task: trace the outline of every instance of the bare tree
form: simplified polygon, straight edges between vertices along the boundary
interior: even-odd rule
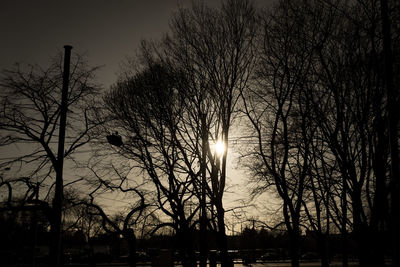
[[[382,40],[379,26],[380,18],[376,1],[362,2],[297,2],[293,5],[287,1],[281,1],[272,15],[267,15],[258,78],[260,83],[245,94],[246,111],[259,142],[257,151],[253,154],[260,164],[251,167],[257,176],[266,182],[259,190],[274,185],[284,201],[283,212],[292,224],[300,224],[298,217],[304,211],[312,228],[322,235],[321,207],[325,209],[326,231],[330,221],[346,236],[350,231],[358,245],[360,265],[384,266],[383,254],[385,247],[383,236],[388,229],[389,161],[387,114],[385,109],[387,100],[383,88],[384,82],[382,70]],[[344,267],[348,262],[344,256]],[[295,204],[292,209],[289,200]],[[268,149],[262,149],[268,143]]]
[[[93,240],[97,237],[105,232],[102,219],[90,206],[89,203],[93,202],[92,198],[89,200],[85,197],[81,196],[75,191],[71,190],[67,190],[64,194],[63,221],[63,234],[70,233],[76,234],[77,233],[81,234],[84,240],[82,240],[84,244],[88,246],[87,257],[88,257],[90,266],[92,267],[96,266],[94,251]]]
[[[181,79],[178,75],[171,73],[169,69],[161,64],[148,59],[142,70],[133,75],[118,82],[111,91],[107,93],[104,99],[110,120],[110,124],[121,136],[123,143],[120,147],[116,148],[118,154],[130,162],[130,168],[139,173],[144,173],[150,187],[146,190],[153,191],[153,202],[170,220],[157,226],[157,228],[168,226],[174,229],[179,240],[180,250],[184,266],[195,266],[193,233],[197,223],[195,215],[199,213],[196,196],[198,195],[198,181],[197,160],[194,156],[194,152],[188,149],[192,140],[186,138],[189,133],[181,123],[182,103],[180,97],[176,91]]]
[[[393,34],[399,26],[400,22],[399,18],[400,6],[393,1],[381,0],[380,4],[383,46],[384,64],[384,84],[386,91],[387,100],[386,109],[388,114],[389,126],[389,136],[391,167],[391,190],[390,194],[391,200],[391,220],[393,260],[393,266],[400,266],[400,260],[399,256],[400,252],[400,241],[399,243],[400,232],[396,225],[400,224],[400,200],[398,196],[400,192],[400,169],[398,141],[399,137],[399,133],[398,129],[399,125],[399,117],[397,113],[397,107],[399,103],[399,91],[395,89],[398,84],[398,78],[396,85],[395,73],[395,64],[397,64],[393,58],[394,43],[395,43]],[[396,37],[398,43],[398,33]]]
[[[136,236],[135,232],[137,223],[140,219],[143,212],[147,206],[144,196],[138,189],[134,188],[130,188],[126,190],[132,192],[133,192],[140,197],[139,201],[130,208],[128,212],[121,217],[121,221],[119,222],[108,215],[104,211],[99,205],[94,202],[93,193],[96,192],[92,192],[90,201],[80,203],[88,208],[88,213],[92,216],[97,216],[101,218],[103,230],[110,233],[114,233],[123,237],[127,241],[129,250],[129,257],[128,261],[129,267],[135,267],[137,262],[136,255]]]
[[[315,136],[315,122],[313,121],[312,104],[308,91],[309,82],[312,76],[313,56],[314,52],[310,37],[315,38],[319,30],[317,26],[307,23],[307,17],[313,10],[304,3],[284,1],[280,1],[275,8],[262,16],[262,32],[258,41],[260,50],[254,85],[243,93],[244,111],[250,122],[250,128],[257,144],[249,149],[243,154],[248,157],[247,166],[253,175],[256,187],[252,194],[261,194],[273,187],[282,201],[282,211],[284,223],[290,238],[290,251],[292,266],[299,266],[299,253],[302,218],[304,203],[307,199],[307,191],[312,185],[310,178],[310,172],[312,164],[312,143]]]
[[[197,156],[205,169],[206,163],[210,177],[209,194],[211,203],[215,208],[217,219],[217,231],[219,247],[222,254],[222,266],[230,265],[227,253],[227,244],[224,207],[223,200],[227,177],[227,162],[229,133],[236,117],[239,98],[241,92],[247,85],[253,67],[255,34],[257,29],[256,24],[255,9],[249,1],[226,1],[219,10],[213,10],[200,3],[195,3],[191,9],[180,9],[173,18],[171,27],[172,33],[165,41],[167,47],[165,52],[170,63],[184,73],[188,80],[187,87],[181,94],[186,98],[186,120],[196,122],[192,127],[193,131],[199,131],[203,150],[199,150]],[[209,140],[223,142],[225,149],[222,155],[215,155]],[[202,257],[201,266],[205,264],[204,257]],[[202,176],[206,175],[204,168]]]
[[[49,67],[43,69],[38,66],[17,64],[13,69],[5,70],[2,74],[0,85],[2,89],[1,96],[1,103],[0,128],[2,132],[0,142],[2,148],[11,151],[14,145],[20,145],[25,151],[21,153],[10,152],[8,158],[2,158],[0,164],[3,167],[11,168],[17,177],[26,177],[30,181],[35,180],[41,186],[48,184],[48,191],[45,199],[47,203],[53,186],[55,173],[59,170],[59,160],[57,155],[58,131],[60,126],[61,108],[61,99],[63,79],[63,57],[59,56],[53,60]],[[75,151],[89,142],[91,138],[89,133],[102,122],[92,120],[98,106],[98,99],[99,87],[94,82],[94,73],[97,68],[90,68],[83,57],[76,55],[73,60],[69,80],[69,85],[66,106],[68,110],[68,119],[66,129],[64,157],[72,159]],[[55,201],[51,209],[51,224],[53,233],[59,225],[55,221],[57,208],[55,206]]]
[[[331,155],[335,157],[342,179],[341,187],[343,199],[342,212],[343,216],[342,231],[346,230],[346,210],[348,209],[354,237],[358,245],[360,265],[365,266],[384,266],[383,256],[385,247],[384,234],[387,228],[388,192],[388,134],[386,122],[387,116],[385,110],[386,100],[383,88],[381,67],[382,63],[381,42],[379,30],[379,14],[376,9],[376,1],[355,3],[350,6],[341,6],[337,7],[343,17],[343,22],[336,24],[336,30],[320,46],[317,52],[318,60],[316,67],[319,79],[317,85],[319,89],[314,90],[314,107],[318,107],[316,111],[318,124],[329,147]]]

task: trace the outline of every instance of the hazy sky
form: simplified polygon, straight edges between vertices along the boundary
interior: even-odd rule
[[[105,65],[98,73],[97,80],[107,88],[115,81],[119,65],[127,55],[133,55],[142,38],[159,39],[168,29],[168,25],[171,14],[176,8],[178,3],[187,6],[191,4],[191,0],[51,0],[2,0],[0,11],[0,49],[0,69],[8,68],[15,62],[20,62],[44,64],[59,51],[63,51],[63,46],[67,44],[74,46],[73,52],[87,53],[90,65]],[[205,0],[207,4],[216,7],[220,5],[221,0]],[[265,6],[273,0],[257,0],[257,6]]]

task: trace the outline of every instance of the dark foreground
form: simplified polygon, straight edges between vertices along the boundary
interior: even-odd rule
[[[244,264],[238,262],[234,264],[234,267],[289,267],[291,266],[290,262],[270,262],[266,263],[266,262],[261,263]],[[111,263],[109,264],[98,264],[95,266],[100,267],[128,267],[128,265],[124,264],[117,263],[115,264]],[[319,267],[321,266],[320,262],[301,262],[300,265],[302,267]],[[332,262],[330,263],[330,267],[340,267],[342,266],[342,262],[338,261],[339,262]],[[349,266],[351,267],[355,267],[359,266],[357,262],[349,262]],[[151,263],[147,263],[149,264],[139,264],[136,266],[145,267],[151,267]],[[88,265],[66,265],[64,266],[83,267]],[[178,264],[174,265],[177,267],[181,267],[182,266]],[[222,266],[219,264],[217,264],[217,267],[218,267]]]

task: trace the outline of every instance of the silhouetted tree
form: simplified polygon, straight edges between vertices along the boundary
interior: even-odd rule
[[[2,158],[0,166],[11,168],[14,173],[14,178],[9,182],[21,180],[17,177],[28,177],[28,184],[37,181],[40,187],[46,182],[50,184],[54,183],[53,178],[58,166],[57,152],[58,134],[61,106],[61,92],[63,77],[63,59],[60,55],[52,61],[50,66],[44,69],[38,66],[16,64],[14,68],[3,71],[0,82],[1,92],[1,102],[0,129],[2,130],[0,142],[1,147],[10,151],[7,158]],[[89,67],[83,57],[76,55],[72,61],[71,70],[69,79],[70,83],[67,101],[68,115],[64,157],[73,159],[73,154],[76,150],[89,142],[91,137],[90,132],[102,122],[92,120],[97,108],[99,88],[93,81],[96,68]],[[51,208],[50,218],[51,228],[55,232],[58,224],[54,222],[55,214]],[[41,203],[49,203],[49,197],[53,186],[49,186],[46,198]],[[21,145],[24,150],[23,152],[14,152],[12,148],[15,145]]]
[[[399,144],[399,117],[398,113],[399,95],[399,82],[398,78],[399,74],[398,63],[399,50],[395,48],[399,43],[399,37],[398,33],[400,22],[400,7],[396,1],[380,0],[380,13],[382,21],[381,25],[382,29],[382,36],[384,64],[384,84],[387,99],[386,110],[388,115],[389,141],[391,165],[391,181],[390,199],[391,209],[391,218],[392,244],[393,266],[400,266],[400,260],[399,256],[400,252],[400,230],[396,226],[400,224],[400,177]],[[378,200],[376,204],[382,207],[382,200]],[[393,50],[397,51],[394,54]],[[397,32],[396,36],[393,35]]]
[[[155,230],[162,227],[172,227],[176,232],[184,266],[195,266],[193,231],[196,225],[195,215],[198,214],[198,205],[194,205],[199,191],[197,178],[199,174],[196,168],[196,158],[193,151],[188,149],[192,140],[186,138],[190,133],[182,124],[182,103],[177,90],[181,78],[173,73],[163,65],[147,58],[142,65],[143,69],[121,80],[106,95],[104,99],[108,113],[107,115],[113,128],[117,130],[122,137],[123,145],[117,148],[117,153],[124,158],[133,162],[133,171],[143,172],[145,179],[151,187],[146,190],[153,192],[153,203],[169,220],[158,225]]]
[[[129,253],[128,263],[129,267],[135,267],[137,262],[136,253],[136,237],[135,232],[136,224],[147,205],[145,202],[144,195],[140,191],[135,188],[129,188],[128,191],[133,192],[141,199],[134,205],[130,208],[128,212],[121,217],[121,221],[119,221],[106,214],[102,208],[98,205],[94,203],[93,198],[86,202],[81,202],[80,204],[85,206],[89,209],[88,211],[91,216],[99,216],[102,222],[103,230],[109,233],[113,233],[122,236],[126,240],[128,245]]]
[[[64,212],[63,216],[64,218],[64,226],[63,233],[71,233],[75,235],[80,235],[84,239],[78,241],[79,245],[83,246],[87,245],[88,247],[87,255],[91,267],[96,266],[96,261],[94,253],[94,248],[93,243],[94,239],[98,237],[105,232],[104,227],[103,229],[102,219],[88,204],[90,201],[84,199],[80,196],[68,190],[65,197]]]
[[[274,9],[263,15],[262,27],[263,31],[258,42],[260,46],[255,85],[244,93],[244,111],[250,120],[250,126],[257,141],[255,147],[247,151],[249,159],[248,166],[257,184],[254,194],[262,193],[273,186],[282,202],[282,209],[284,222],[290,238],[290,251],[292,266],[299,266],[300,222],[305,190],[308,180],[311,156],[311,144],[314,134],[314,129],[310,115],[311,103],[307,96],[306,88],[312,65],[312,51],[304,42],[306,25],[299,23],[305,17],[298,14],[288,1],[280,1]],[[300,3],[299,8],[303,8]]]
[[[202,133],[199,137],[202,142],[201,146],[205,149],[197,151],[197,156],[203,166],[207,164],[210,180],[208,187],[211,205],[215,206],[217,236],[222,259],[222,266],[230,265],[227,253],[227,242],[223,199],[226,183],[227,161],[229,142],[229,134],[237,114],[239,97],[241,92],[248,84],[249,77],[253,70],[254,50],[254,40],[257,29],[255,11],[253,5],[248,1],[227,1],[223,2],[221,9],[213,10],[200,3],[194,4],[191,9],[180,9],[173,18],[171,28],[172,34],[165,39],[167,60],[188,78],[187,86],[179,92],[185,99],[185,118],[189,123],[194,122],[191,126],[193,132],[198,131]],[[225,147],[223,155],[215,155],[209,140],[222,142]],[[201,266],[205,264],[204,257],[202,257]]]
[[[209,212],[216,221],[210,220],[209,227],[215,224],[224,266],[228,263],[223,201],[223,194],[225,190],[227,149],[223,155],[217,155],[210,140],[223,142],[227,147],[230,127],[235,117],[236,106],[241,91],[245,87],[251,70],[253,54],[253,39],[255,32],[254,8],[247,2],[240,1],[227,1],[220,10],[212,10],[201,4],[196,4],[190,9],[180,9],[172,20],[172,34],[159,44],[144,43],[140,58],[144,63],[144,68],[135,74],[120,81],[105,99],[114,120],[119,128],[115,127],[126,142],[120,149],[121,153],[139,163],[141,168],[146,171],[157,190],[157,201],[161,210],[173,219],[178,236],[178,230],[188,237],[185,229],[194,229],[194,217],[199,207],[189,208],[203,199],[200,178],[207,176],[206,190],[212,207]]]
[[[387,230],[388,217],[388,179],[389,167],[387,114],[385,110],[387,100],[383,88],[384,81],[382,73],[382,54],[379,24],[381,19],[375,1],[353,3],[350,7],[341,5],[337,8],[343,17],[342,22],[335,24],[334,31],[321,43],[317,50],[318,62],[315,67],[319,80],[316,84],[317,88],[313,89],[315,113],[319,127],[322,131],[323,137],[329,148],[330,158],[334,157],[342,178],[341,186],[343,202],[341,214],[343,215],[342,232],[346,224],[346,213],[348,208],[354,237],[358,245],[360,266],[384,266],[384,244],[383,233]]]
[[[389,185],[390,162],[388,141],[387,106],[387,97],[383,89],[387,81],[382,72],[383,58],[379,6],[377,1],[335,2],[312,1],[296,2],[280,1],[272,14],[265,15],[264,38],[261,42],[261,53],[257,84],[245,94],[246,112],[258,138],[258,150],[253,154],[260,162],[251,168],[257,176],[267,183],[257,188],[262,192],[273,184],[283,201],[283,211],[287,221],[298,227],[300,214],[306,215],[310,226],[323,238],[322,218],[326,220],[326,232],[331,221],[346,239],[348,231],[352,233],[357,244],[361,266],[384,266],[384,232],[388,230]],[[396,14],[396,5],[390,2],[392,14]],[[393,16],[393,25],[397,25],[398,17]],[[392,33],[391,39],[397,40],[398,36]],[[342,264],[347,265],[346,252]],[[294,202],[292,209],[289,200]]]

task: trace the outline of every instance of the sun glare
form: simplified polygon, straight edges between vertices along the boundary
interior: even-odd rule
[[[225,146],[223,142],[219,140],[215,143],[215,151],[218,156],[222,156],[225,150]]]

